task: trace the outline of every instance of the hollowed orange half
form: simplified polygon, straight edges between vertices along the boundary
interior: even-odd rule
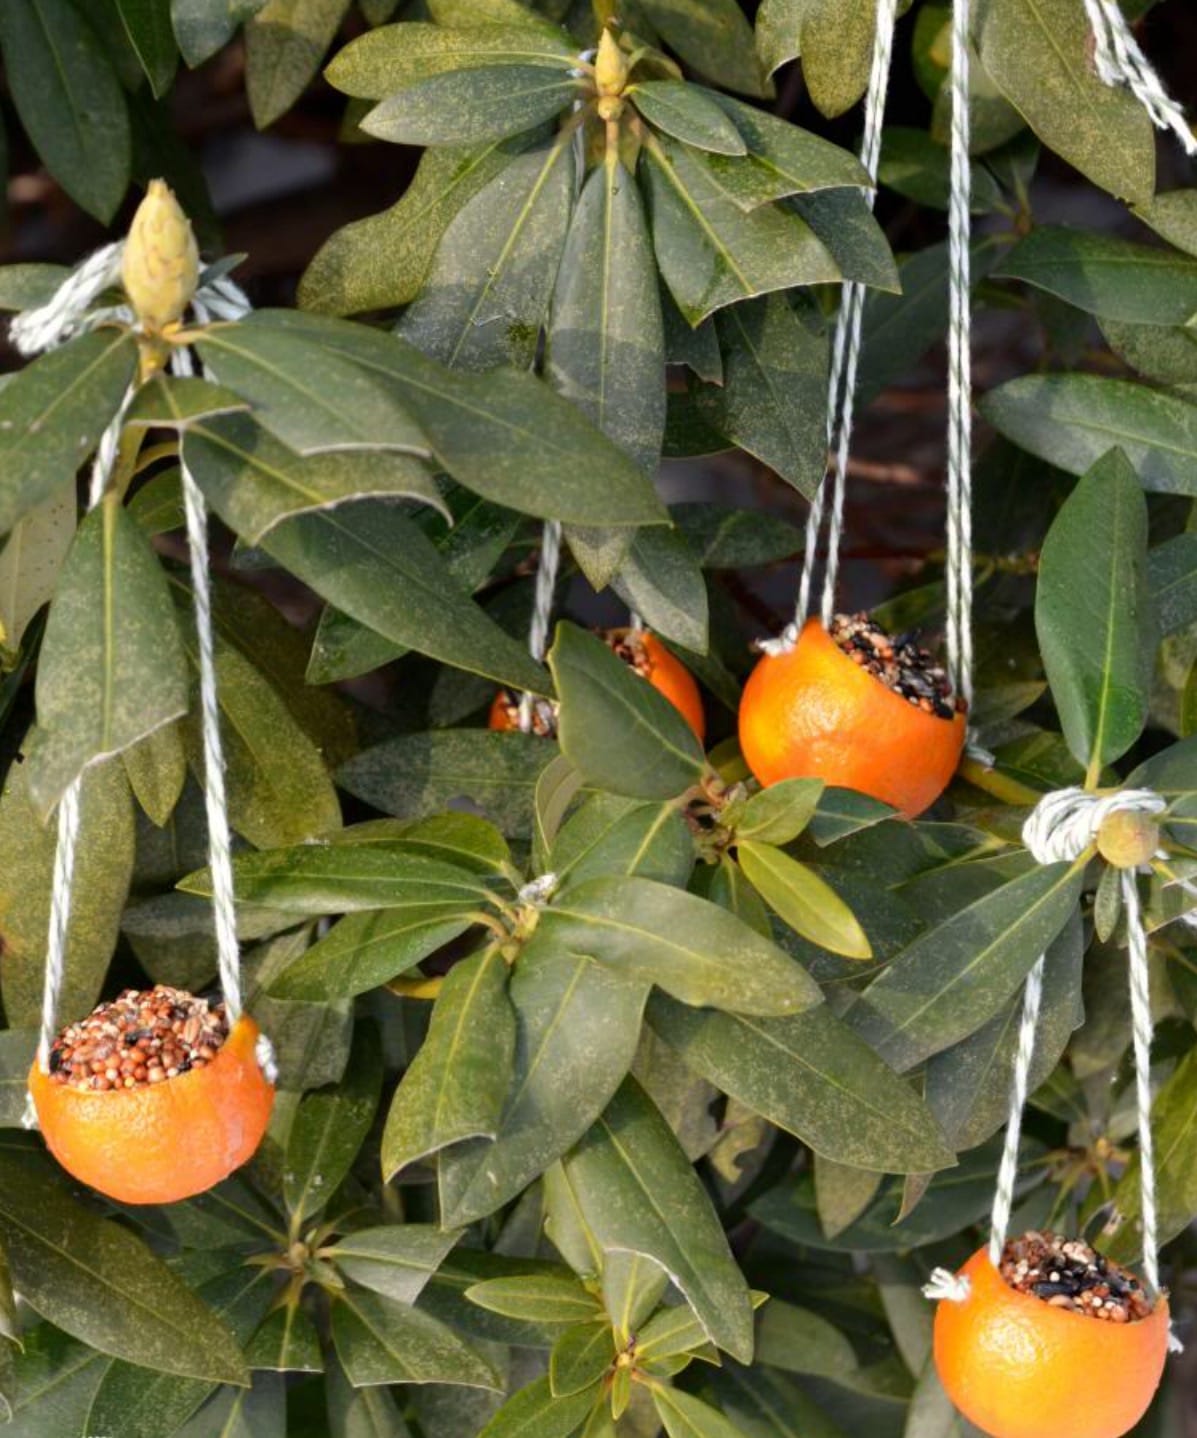
[[[744,758],[756,778],[766,786],[787,778],[822,778],[828,785],[849,788],[881,800],[911,819],[926,810],[949,784],[959,762],[967,727],[963,713],[946,719],[919,709],[849,658],[817,619],[808,620],[791,652],[761,657],[744,688],[739,712],[739,737]]]
[[[210,1063],[158,1083],[94,1093],[56,1082],[34,1062],[28,1083],[46,1144],[60,1164],[76,1178],[119,1202],[135,1204],[169,1203],[206,1191],[252,1157],[265,1131],[274,1101],[274,1090],[261,1071],[255,1052],[259,1029],[249,1016],[242,1014]]]

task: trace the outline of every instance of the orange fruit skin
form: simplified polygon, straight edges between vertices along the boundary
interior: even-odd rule
[[[992,1264],[986,1249],[981,1249],[963,1266],[972,1288],[965,1302],[940,1301],[934,1321],[934,1356],[938,1374],[951,1401],[971,1422],[995,1438],[1118,1438],[1137,1424],[1149,1406],[1161,1378],[1167,1354],[1169,1309],[1162,1295],[1149,1316],[1135,1323],[1115,1324],[1061,1309],[1010,1288]]]
[[[501,690],[496,693],[489,712],[487,726],[489,730],[506,732],[518,729],[518,723],[511,715],[509,711],[509,697],[505,690]]]
[[[170,1203],[206,1191],[252,1157],[265,1131],[274,1101],[274,1088],[263,1076],[254,1051],[259,1029],[249,1016],[241,1015],[211,1063],[156,1084],[99,1092],[78,1091],[43,1074],[35,1061],[28,1078],[45,1143],[60,1164],[76,1178],[119,1202],[133,1204]]]
[[[654,634],[644,630],[639,635],[648,669],[647,679],[652,686],[673,704],[687,721],[701,744],[705,738],[705,715],[700,690],[694,677]]]
[[[648,672],[644,677],[679,710],[701,743],[705,737],[705,715],[699,687],[693,676],[653,634],[643,631],[640,637]],[[519,726],[510,715],[504,692],[500,691],[495,697],[488,715],[488,729],[508,732]],[[628,634],[627,630],[611,631],[610,639],[616,641]]]
[[[790,653],[762,656],[744,687],[739,714],[739,739],[746,763],[765,787],[789,777],[822,778],[828,785],[849,788],[888,803],[909,819],[925,811],[947,787],[957,767],[968,727],[963,713],[946,720],[912,705],[850,659],[815,618],[808,621]]]

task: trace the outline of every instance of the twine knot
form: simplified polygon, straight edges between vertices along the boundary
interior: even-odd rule
[[[923,1286],[922,1293],[928,1300],[961,1303],[967,1300],[971,1293],[971,1283],[966,1274],[956,1274],[944,1267],[937,1267],[932,1270],[929,1282]]]
[[[1022,832],[1023,843],[1038,863],[1044,865],[1061,862],[1074,862],[1094,843],[1102,823],[1109,815],[1119,812],[1132,812],[1158,816],[1167,807],[1164,799],[1150,789],[1126,789],[1102,796],[1075,786],[1046,794],[1038,803],[1024,824]]]
[[[790,622],[778,637],[758,640],[754,647],[761,653],[773,657],[777,657],[791,652],[797,644],[800,632],[800,625],[796,622]]]

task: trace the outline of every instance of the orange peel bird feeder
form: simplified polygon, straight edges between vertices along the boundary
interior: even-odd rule
[[[124,1203],[169,1203],[209,1189],[253,1155],[267,1127],[273,1104],[275,1071],[272,1047],[243,1007],[214,659],[206,507],[184,460],[182,474],[199,655],[201,721],[213,910],[222,998],[218,1004],[163,986],[125,993],[59,1033],[58,1008],[65,967],[80,812],[81,775],[74,779],[59,801],[39,1047],[28,1080],[27,1127],[40,1127],[48,1148],[70,1174],[110,1197]],[[191,356],[176,336],[189,306],[200,320],[237,318],[249,308],[241,291],[224,276],[200,287],[197,252],[190,225],[167,186],[155,180],[139,208],[126,240],[103,248],[72,273],[46,305],[17,317],[12,330],[19,349],[32,354],[114,314],[91,308],[104,291],[121,282],[130,307],[117,313],[133,326],[141,347],[143,379],[168,363],[177,374],[191,374]],[[91,475],[89,508],[102,502],[113,473],[124,417],[137,388],[136,380],[99,442]]]

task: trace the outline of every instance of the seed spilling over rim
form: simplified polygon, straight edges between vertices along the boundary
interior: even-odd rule
[[[1031,1231],[1006,1243],[1000,1265],[1001,1276],[1015,1291],[1040,1299],[1051,1306],[1117,1324],[1134,1323],[1150,1316],[1155,1303],[1136,1276],[1097,1252],[1081,1239],[1070,1240],[1054,1234]]]
[[[531,708],[531,732],[538,737],[556,738],[557,734],[559,706],[558,702],[539,696],[533,696]],[[503,715],[506,728],[513,730],[520,728],[521,697],[506,689],[501,689],[496,696],[493,709]]]
[[[85,1092],[105,1092],[159,1083],[212,1062],[230,1030],[223,1002],[211,1006],[207,1000],[170,986],[158,985],[148,991],[126,990],[113,1001],[99,1005],[86,1019],[65,1028],[55,1040],[50,1053],[51,1081]]]
[[[963,700],[954,696],[945,670],[928,651],[919,645],[917,632],[911,631],[893,638],[864,612],[852,614],[836,614],[831,622],[830,637],[852,660],[913,706],[939,718],[950,719],[966,709]]]
[[[615,655],[642,677],[648,678],[652,671],[652,663],[643,639],[643,631],[630,628],[618,628],[602,632],[601,636]]]

